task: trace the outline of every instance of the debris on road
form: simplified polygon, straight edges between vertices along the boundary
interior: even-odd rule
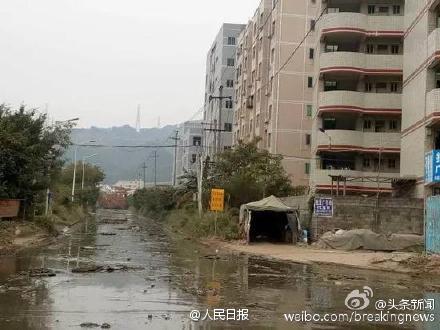
[[[105,266],[99,265],[92,265],[90,266],[85,266],[74,268],[72,269],[72,273],[94,273],[105,272],[110,273],[118,271],[125,271],[142,270],[145,268],[137,266],[119,265],[109,265]]]

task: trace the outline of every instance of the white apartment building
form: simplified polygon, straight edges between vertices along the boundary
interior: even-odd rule
[[[177,179],[186,173],[197,173],[197,159],[202,151],[202,135],[203,131],[202,126],[202,120],[197,120],[195,121],[188,121],[184,123],[179,127],[178,132],[178,137],[179,135],[177,154],[176,171],[176,175]]]
[[[203,139],[204,155],[212,157],[216,154],[232,146],[233,101],[234,97],[234,84],[237,38],[245,26],[241,24],[223,24],[210,49],[207,56],[206,71],[204,111],[204,130]],[[218,97],[226,97],[221,99]]]
[[[402,115],[402,97],[404,61],[405,15],[407,8],[403,0],[329,0],[320,2],[322,15],[317,21],[317,35],[314,53],[315,76],[313,117],[314,121],[312,142],[313,148],[312,174],[310,183],[313,190],[320,193],[361,194],[391,193],[394,185],[400,181],[400,166]]]
[[[404,33],[405,42],[403,88],[403,98],[401,170],[402,179],[412,180],[412,184],[407,188],[414,197],[421,197],[440,194],[440,186],[438,178],[433,180],[425,176],[425,155],[431,151],[440,149],[440,0],[411,1],[406,0],[405,13]],[[433,169],[433,173],[438,176],[439,167]]]
[[[259,146],[274,154],[282,155],[284,168],[291,178],[293,185],[308,186],[310,169],[312,113],[314,80],[314,62],[310,55],[310,49],[314,47],[315,31],[311,32],[308,39],[303,43],[304,37],[313,26],[319,7],[318,1],[306,0],[262,0],[254,15],[240,36],[237,56],[236,95],[234,122],[234,143],[241,141],[248,142],[256,138],[261,138]],[[289,61],[289,56],[295,51],[293,58]]]

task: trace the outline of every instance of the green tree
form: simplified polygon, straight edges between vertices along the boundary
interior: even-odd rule
[[[83,206],[94,206],[99,196],[99,184],[103,182],[105,175],[100,167],[87,163],[84,166],[84,188],[82,187],[83,171],[83,166],[82,162],[77,162],[76,167],[75,188],[75,196]],[[60,203],[66,205],[70,203],[71,199],[71,193],[73,177],[74,164],[72,163],[64,167],[60,173],[57,185],[55,187],[55,199]]]
[[[26,199],[29,206],[36,200],[38,195],[43,195],[44,190],[51,185],[51,180],[57,176],[63,165],[62,157],[66,148],[70,145],[70,135],[72,124],[68,123],[52,125],[48,125],[46,116],[39,113],[34,109],[27,110],[23,104],[17,111],[3,104],[0,108],[0,198],[11,198]]]
[[[241,143],[233,149],[222,152],[208,168],[205,189],[209,189],[217,187],[225,189],[229,197],[229,205],[233,207],[238,207],[243,204],[248,202],[257,200],[272,195],[282,197],[295,194],[304,189],[292,187],[290,179],[284,170],[282,164],[282,157],[278,155],[272,155],[268,151],[258,149],[257,145],[258,139],[248,144]]]

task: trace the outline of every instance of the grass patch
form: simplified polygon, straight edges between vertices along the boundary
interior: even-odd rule
[[[165,218],[165,221],[172,231],[194,238],[205,238],[214,237],[216,231],[216,237],[227,240],[234,240],[240,238],[238,216],[232,211],[217,214],[209,212],[204,214],[202,218],[199,217],[197,210],[193,209],[179,209],[171,211]],[[215,228],[216,217],[217,219],[217,231]]]

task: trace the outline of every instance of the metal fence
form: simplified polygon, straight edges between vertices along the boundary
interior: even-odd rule
[[[426,248],[427,252],[431,253],[440,254],[440,196],[434,196],[436,197],[431,197],[427,199],[426,212]]]

